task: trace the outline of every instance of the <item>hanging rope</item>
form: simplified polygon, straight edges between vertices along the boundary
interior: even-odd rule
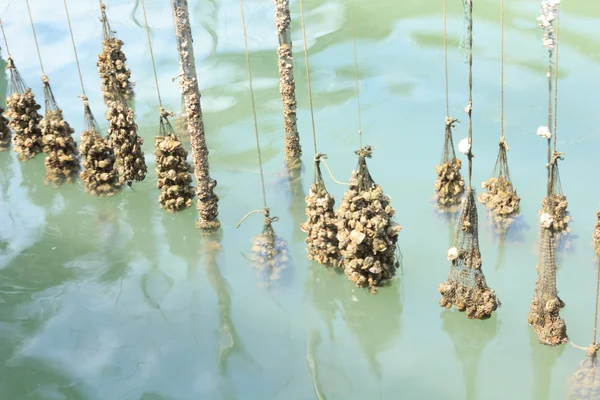
[[[500,0],[500,25],[501,31],[500,46],[501,72],[500,86],[501,102],[501,137],[500,141],[505,143],[504,140],[504,9],[503,0]]]
[[[240,8],[244,42],[248,77],[249,81],[249,86],[251,98],[251,102],[254,121],[254,125],[256,144],[259,163],[263,201],[266,216],[268,214],[267,210],[268,210],[266,195],[261,150],[259,136],[255,102],[252,81],[252,77],[246,31],[245,20],[243,5],[243,0],[240,0]],[[313,134],[314,132],[314,126],[313,128]]]
[[[360,101],[359,80],[358,71],[357,54],[356,37],[355,33],[354,14],[354,1],[350,0],[351,22],[351,29],[353,42],[354,62],[355,77],[357,100],[357,109],[358,127],[358,131],[360,148],[363,149],[362,138],[362,125],[361,112]]]
[[[557,118],[558,96],[559,67],[559,24],[560,8],[559,4],[557,13],[555,35],[556,35],[555,58],[555,76],[554,99],[554,109],[553,132],[554,133],[553,142],[554,152],[557,152]]]
[[[303,40],[305,59],[307,82],[309,98],[309,104],[311,119],[313,139],[314,149],[315,155],[318,152],[317,147],[315,124],[313,106],[313,102],[311,86],[310,72],[308,55],[307,50],[307,43],[305,27],[305,22],[303,10],[303,4],[302,0],[300,0],[299,3],[300,9]]]
[[[449,89],[448,66],[447,43],[447,7],[446,0],[443,0],[443,35],[444,57],[445,83],[445,90],[446,118],[449,118]]]
[[[2,30],[3,40],[4,38],[5,47],[7,52],[8,58],[11,58],[10,50],[9,49],[7,40],[4,29],[3,23],[1,17],[0,20],[0,29]]]
[[[600,292],[600,258],[597,260],[599,261],[598,268],[597,276],[596,289],[596,300],[595,304],[594,323],[593,338],[592,345],[596,345],[597,333],[598,311]]]
[[[472,77],[473,57],[473,16],[472,18],[473,7],[472,0],[465,0],[468,8],[468,53],[469,75],[468,81],[469,89],[469,101],[466,110],[469,117],[468,138],[469,148],[467,155],[469,163],[468,182],[469,187],[472,187],[472,158],[474,157],[472,151],[473,146],[472,143],[472,85],[473,81]]]
[[[31,13],[29,4],[29,0],[26,0],[26,4],[33,34],[36,46],[38,56],[41,70],[42,72],[42,81],[47,80],[47,78],[44,71],[42,59],[40,50],[34,25]]]
[[[76,63],[79,77],[82,90],[83,97],[85,98],[86,95],[83,80],[77,51],[74,36],[72,29],[70,17],[67,4],[67,0],[63,0],[69,29],[70,34],[72,42],[73,50],[74,50],[75,58]]]
[[[151,58],[157,94],[160,109],[163,110],[162,101],[159,86],[155,63],[149,27],[147,19],[147,15],[145,5],[145,1],[143,0],[141,2],[145,25]]]

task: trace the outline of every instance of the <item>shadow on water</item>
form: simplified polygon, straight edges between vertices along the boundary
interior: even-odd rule
[[[465,399],[470,400],[474,400],[482,397],[477,395],[478,391],[478,370],[480,361],[484,350],[488,343],[492,341],[496,336],[500,326],[500,322],[494,313],[490,319],[484,321],[467,319],[464,313],[453,310],[442,312],[440,317],[442,324],[442,328],[447,334],[453,342],[456,354],[463,366],[463,373],[465,388]]]
[[[539,343],[539,339],[533,329],[529,329],[530,345],[532,349],[532,359],[534,367],[533,376],[533,387],[532,400],[545,400],[550,398],[551,393],[553,393],[552,386],[552,371],[567,345],[554,347],[550,347]]]

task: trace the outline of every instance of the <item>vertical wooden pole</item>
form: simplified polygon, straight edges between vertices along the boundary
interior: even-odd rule
[[[220,228],[220,223],[218,219],[218,196],[213,192],[218,182],[211,178],[209,173],[208,148],[206,143],[204,126],[200,101],[200,93],[197,80],[191,28],[189,18],[187,0],[172,0],[172,4],[179,57],[181,73],[179,84],[182,94],[187,117],[188,129],[195,176],[197,182],[196,193],[198,200],[197,208],[199,213],[199,218],[196,224],[199,229],[214,230]]]

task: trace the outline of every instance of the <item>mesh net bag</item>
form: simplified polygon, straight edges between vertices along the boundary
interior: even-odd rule
[[[349,188],[345,194],[337,211],[338,222],[337,222],[339,246],[341,254],[344,259],[344,270],[348,277],[359,287],[368,287],[375,293],[376,287],[385,283],[394,276],[399,264],[396,254],[398,235],[401,230],[401,226],[391,220],[396,211],[391,207],[391,198],[383,193],[383,189],[374,182],[368,170],[365,158],[371,158],[372,150],[371,146],[366,146],[355,152],[358,156],[358,166],[352,173]]]
[[[0,106],[0,151],[4,151],[9,149],[10,145],[11,137],[11,131],[9,125],[9,121],[4,115],[5,110]]]
[[[570,400],[579,400],[600,399],[600,366],[597,357],[597,352],[600,347],[600,345],[596,344],[586,348],[586,358],[581,362],[578,370],[569,377],[567,397]]]
[[[440,306],[450,309],[453,305],[461,312],[465,311],[468,319],[487,319],[501,304],[494,291],[487,286],[485,277],[482,270],[482,262],[478,242],[478,219],[474,192],[473,188],[468,188],[461,208],[454,247],[450,248],[447,253],[447,258],[452,262],[447,282],[440,283],[438,289],[442,296],[439,302]]]
[[[106,139],[100,135],[100,131],[86,99],[84,96],[84,106],[85,128],[81,135],[80,151],[84,168],[80,176],[84,186],[85,190],[95,196],[102,197],[112,196],[120,191],[122,186],[120,182],[118,174],[115,168],[115,160],[114,151]]]
[[[107,102],[107,107],[106,118],[109,122],[109,126],[107,134],[116,157],[116,168],[122,183],[131,187],[134,181],[142,182],[145,179],[147,171],[147,167],[145,163],[144,154],[142,150],[143,140],[137,133],[138,129],[137,125],[134,120],[134,111],[130,108],[125,100],[120,94],[120,90],[113,78],[112,83],[112,93],[117,100],[111,100]]]
[[[42,78],[45,101],[45,115],[39,125],[44,145],[43,150],[47,155],[44,161],[46,169],[46,183],[50,183],[56,186],[59,186],[65,183],[73,183],[79,174],[80,168],[79,152],[75,141],[72,135],[74,131],[70,126],[63,118],[63,112],[58,106],[52,92],[48,78],[44,74]]]
[[[462,165],[461,161],[456,157],[452,135],[452,129],[457,120],[447,117],[446,122],[444,148],[440,164],[436,166],[436,170],[437,178],[434,187],[437,198],[437,203],[440,209],[444,211],[456,211],[460,203],[465,190],[465,183],[460,171]]]
[[[123,42],[114,36],[115,32],[111,30],[106,14],[105,4],[102,4],[102,20],[104,34],[102,44],[103,46],[102,51],[98,56],[98,60],[97,64],[99,75],[101,79],[101,88],[105,102],[117,100],[111,86],[113,78],[117,83],[122,96],[126,100],[130,100],[133,96],[133,84],[130,80],[131,73],[126,64],[127,59],[122,50]]]
[[[253,240],[252,252],[250,258],[258,275],[261,277],[261,281],[266,283],[267,287],[281,279],[283,271],[287,269],[290,260],[289,255],[288,245],[286,241],[276,235],[272,226],[272,222],[278,221],[278,217],[270,217],[268,209],[266,209],[263,230],[261,234],[254,237]]]
[[[7,68],[11,74],[10,85],[10,94],[6,99],[7,110],[4,114],[9,120],[8,124],[14,133],[12,140],[15,152],[17,153],[19,160],[24,161],[32,158],[43,151],[42,135],[39,125],[42,118],[38,111],[41,107],[36,101],[33,92],[26,85],[16,67],[10,55],[7,61]]]
[[[318,154],[315,157],[315,174],[313,183],[310,188],[309,195],[305,198],[306,204],[305,213],[308,219],[301,227],[303,231],[307,233],[306,239],[308,258],[326,266],[338,267],[341,263],[337,234],[336,219],[334,211],[335,199],[328,192],[324,183],[320,168],[320,159],[326,155]]]
[[[558,160],[562,160],[562,156],[558,153],[554,152],[550,167],[551,173],[549,185],[550,185],[549,195],[542,200],[542,209],[538,211],[538,215],[543,224],[551,224],[557,242],[571,231],[569,225],[571,221],[571,217],[568,209],[568,203],[567,198],[563,193],[559,173]]]
[[[592,242],[594,250],[596,257],[600,257],[600,211],[598,211],[597,214],[597,219],[594,230],[592,238]]]
[[[192,186],[191,166],[187,161],[188,152],[183,147],[179,136],[175,134],[174,130],[167,117],[175,115],[161,108],[160,123],[160,135],[155,138],[155,150],[157,181],[157,185],[160,191],[159,202],[162,208],[170,212],[177,212],[189,208],[192,204],[192,200],[194,196],[194,190]]]
[[[512,184],[508,166],[507,154],[508,146],[502,137],[499,146],[499,151],[494,170],[490,179],[482,183],[482,188],[488,191],[479,194],[478,200],[488,208],[495,223],[504,225],[519,213],[520,200]]]

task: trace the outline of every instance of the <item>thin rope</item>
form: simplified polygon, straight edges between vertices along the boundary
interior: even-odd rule
[[[592,345],[596,344],[597,331],[598,311],[599,300],[600,292],[600,257],[598,260],[598,269],[596,287],[596,299],[595,306],[594,323],[593,340]]]
[[[500,47],[501,69],[500,87],[501,101],[501,140],[504,140],[504,4],[503,6],[504,1],[500,0],[500,25],[501,29]]]
[[[557,11],[556,23],[555,36],[556,40],[555,53],[555,77],[554,100],[554,110],[553,133],[553,142],[554,152],[558,151],[557,150],[557,118],[558,96],[559,67],[559,28],[560,8],[559,4]]]
[[[469,65],[469,76],[468,80],[469,90],[468,115],[469,116],[468,139],[470,146],[467,156],[469,161],[469,173],[468,177],[469,181],[469,187],[471,187],[472,175],[472,161],[473,155],[472,150],[473,146],[472,141],[472,87],[473,81],[472,77],[473,75],[472,71],[473,67],[473,13],[472,15],[473,7],[472,0],[465,0],[468,7],[468,21],[469,43],[468,61]]]
[[[350,0],[351,20],[351,28],[353,43],[354,61],[355,77],[357,100],[357,109],[358,127],[358,131],[360,147],[361,148],[363,147],[362,140],[362,126],[361,111],[360,100],[359,81],[358,72],[357,51],[355,30],[354,17],[354,4],[353,0]]]
[[[1,28],[7,54],[10,58],[10,53],[7,40],[5,33],[4,28],[1,17],[0,20],[0,28]]]
[[[67,0],[63,0],[66,14],[68,23],[69,30],[72,41],[73,49],[74,51],[77,68],[83,95],[86,96],[83,80],[80,65],[76,46],[74,36],[72,29],[70,17],[67,4]]]
[[[35,29],[31,13],[29,4],[29,0],[26,0],[26,2],[29,18],[31,25],[36,46],[38,56],[42,73],[44,76],[45,74],[43,66],[41,54],[39,46]]]
[[[445,82],[445,86],[446,116],[449,116],[449,89],[448,66],[447,43],[447,13],[446,0],[443,0],[443,34],[444,56]]]
[[[305,26],[305,22],[303,10],[303,4],[302,0],[299,1],[300,10],[304,49],[306,70],[309,101],[311,120],[313,137],[314,151],[316,155],[318,151],[317,148],[317,142],[316,135],[314,114],[313,107],[313,100],[312,95],[310,74],[308,54],[307,51],[307,43]]]
[[[552,129],[553,125],[552,124],[552,53],[549,57],[547,77],[548,85],[548,129]],[[552,195],[553,188],[552,175],[552,139],[548,137],[547,142],[548,146],[547,151],[547,156],[548,160],[547,169],[548,169],[547,176],[548,180],[547,185],[547,195],[549,199]],[[550,202],[551,208],[553,207],[553,202]],[[554,132],[551,132],[552,136],[554,136]]]
[[[148,41],[150,53],[154,75],[156,87],[157,94],[159,103],[159,106],[162,110],[162,103],[157,74],[155,65],[155,61],[153,51],[149,27],[147,19],[147,15],[145,5],[145,1],[141,0],[141,2],[143,13],[145,25]]]
[[[265,186],[263,169],[261,152],[256,111],[254,95],[252,81],[252,76],[250,64],[250,60],[248,47],[244,13],[243,4],[243,0],[240,0],[240,4],[241,20],[242,24],[246,59],[247,69],[249,81],[249,85],[254,122],[255,134],[257,150],[259,162],[264,208],[267,209],[266,191]]]

